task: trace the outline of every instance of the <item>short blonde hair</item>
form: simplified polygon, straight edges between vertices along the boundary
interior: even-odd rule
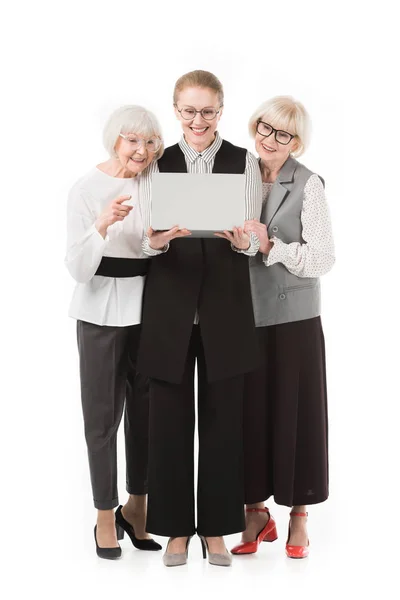
[[[218,78],[213,73],[202,70],[195,70],[185,74],[178,79],[174,87],[173,100],[175,106],[177,102],[179,93],[189,87],[207,88],[213,90],[218,96],[220,106],[223,106],[224,100],[224,93],[222,84]]]
[[[263,103],[258,107],[249,120],[249,130],[251,137],[255,138],[257,125],[258,121],[263,120],[275,128],[289,132],[297,137],[298,147],[291,154],[295,157],[301,156],[305,151],[308,146],[311,130],[311,123],[310,118],[305,108],[301,103],[290,96],[276,96]]]
[[[111,157],[116,158],[115,146],[121,133],[125,134],[132,133],[146,137],[157,136],[162,140],[161,147],[155,155],[154,159],[160,158],[164,151],[164,146],[160,124],[154,114],[150,111],[141,106],[135,105],[125,105],[114,111],[109,118],[103,130],[103,143],[105,148]]]

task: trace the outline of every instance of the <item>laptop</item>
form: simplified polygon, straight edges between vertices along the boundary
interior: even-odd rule
[[[193,237],[214,237],[214,233],[226,230],[232,231],[234,226],[242,227],[245,220],[245,174],[199,174],[177,173],[154,173],[152,180],[152,206],[151,225],[154,230],[168,230],[176,225],[190,230]]]

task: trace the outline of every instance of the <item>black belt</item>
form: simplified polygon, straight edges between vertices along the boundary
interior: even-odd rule
[[[120,278],[133,277],[147,275],[150,259],[133,259],[127,258],[103,257],[95,274],[107,277]]]

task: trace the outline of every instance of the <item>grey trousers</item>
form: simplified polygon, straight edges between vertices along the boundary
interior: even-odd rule
[[[126,488],[129,494],[147,494],[148,426],[148,379],[136,372],[136,359],[141,325],[123,327],[101,326],[77,320],[77,335],[80,363],[81,393],[85,435],[87,445],[92,488],[95,508],[102,510],[112,509],[119,505],[117,482],[117,433],[125,405],[124,421],[126,464]]]

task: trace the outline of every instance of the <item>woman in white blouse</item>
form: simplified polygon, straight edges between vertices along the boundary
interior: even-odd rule
[[[68,235],[66,265],[73,278],[77,281],[69,313],[77,322],[82,404],[94,504],[97,509],[97,524],[94,530],[97,554],[102,558],[117,558],[122,554],[117,539],[122,539],[125,530],[137,549],[157,550],[162,548],[145,533],[147,481],[148,412],[148,381],[136,372],[136,357],[140,331],[142,296],[148,260],[142,251],[144,201],[142,191],[148,180],[149,165],[164,153],[159,123],[152,113],[139,106],[124,106],[113,113],[105,126],[103,140],[110,157],[79,180],[71,190],[68,202]],[[128,502],[114,511],[118,504],[116,439],[125,404],[125,436]]]
[[[250,269],[255,317],[261,345],[265,354],[265,365],[246,377],[244,427],[246,526],[241,543],[231,550],[236,554],[247,554],[256,552],[261,541],[274,541],[277,537],[276,524],[263,502],[271,496],[279,504],[291,507],[286,553],[291,558],[305,558],[310,550],[306,526],[306,505],[324,502],[328,496],[328,450],[326,377],[324,339],[320,316],[320,293],[319,278],[331,269],[335,260],[331,227],[323,180],[295,159],[304,152],[309,136],[309,117],[302,104],[289,97],[274,97],[260,106],[250,119],[249,130],[255,141],[263,183],[263,207],[260,221],[248,221],[244,230],[255,233],[260,241],[260,253],[250,261]]]

